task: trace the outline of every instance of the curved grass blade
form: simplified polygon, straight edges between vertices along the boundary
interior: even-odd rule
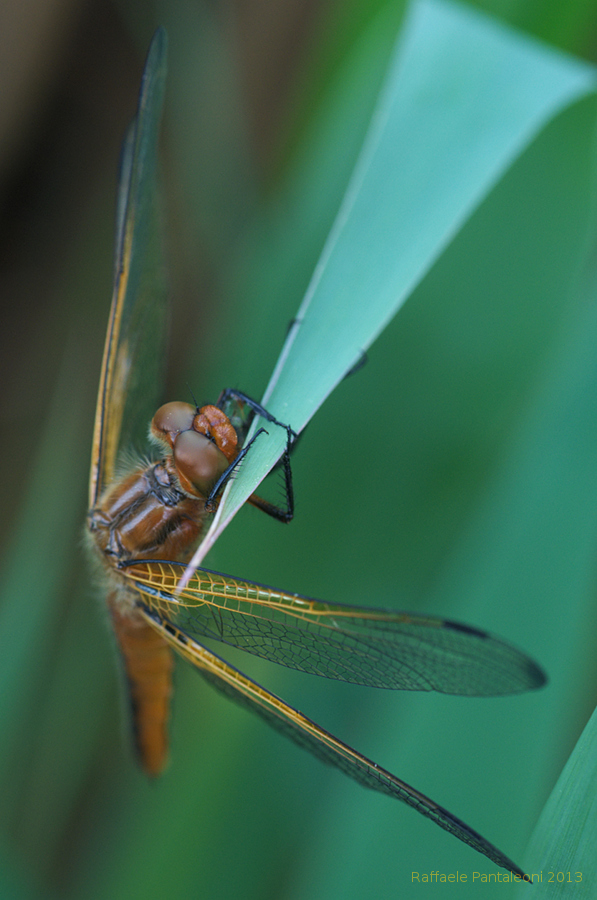
[[[593,897],[597,870],[594,840],[597,829],[597,711],[595,711],[584,730],[568,760],[543,810],[528,847],[526,855],[533,863],[535,889],[532,896],[566,897],[576,899]]]
[[[277,419],[300,431],[362,353],[372,343],[500,177],[549,120],[570,103],[596,88],[594,70],[589,66],[524,41],[469,9],[425,0],[415,3],[394,55],[363,149],[335,222],[262,402]],[[217,537],[282,454],[283,439],[274,433],[260,441],[227,491],[211,527],[191,565],[199,565]]]

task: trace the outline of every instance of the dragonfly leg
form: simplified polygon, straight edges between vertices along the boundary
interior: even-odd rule
[[[258,437],[263,433],[268,433],[264,428],[260,428],[246,446],[240,451],[238,455],[217,480],[210,492],[205,504],[205,508],[209,512],[214,510],[216,498],[241,462],[247,454],[250,448]]]
[[[253,413],[279,427],[285,429],[287,436],[286,447],[282,456],[276,467],[281,466],[284,472],[285,492],[286,503],[284,507],[279,506],[254,494],[246,501],[281,522],[290,522],[294,515],[294,495],[290,456],[298,436],[291,426],[276,419],[265,407],[242,392],[235,389],[227,388],[221,393],[217,405],[223,409],[231,400],[238,401],[247,405]],[[208,499],[211,509],[215,497],[231,473],[233,468],[241,459],[237,458],[229,471],[225,472]],[[250,444],[241,452],[245,455]]]
[[[221,408],[231,399],[238,400],[246,404],[254,413],[272,423],[286,430],[287,434],[287,450],[289,451],[291,446],[297,438],[297,433],[293,430],[291,426],[278,420],[261,404],[242,392],[238,390],[226,387],[219,397],[217,405]]]

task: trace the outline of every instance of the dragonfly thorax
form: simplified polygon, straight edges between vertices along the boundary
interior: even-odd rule
[[[171,402],[158,409],[151,422],[150,436],[166,454],[162,460],[138,468],[108,488],[88,516],[88,525],[94,544],[106,562],[113,566],[131,559],[167,559],[177,561],[187,560],[200,535],[207,515],[206,506],[211,490],[238,455],[238,435],[226,414],[216,406],[208,405],[199,409],[182,402]]]
[[[97,506],[88,513],[88,525],[94,544],[107,562],[113,565],[135,558],[182,560],[186,559],[200,535],[206,515],[204,499],[192,498],[180,489],[169,458],[134,471],[107,489]]]

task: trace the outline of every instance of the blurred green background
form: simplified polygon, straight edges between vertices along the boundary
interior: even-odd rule
[[[148,3],[55,0],[27,13],[17,3],[0,6],[0,129],[3,470],[3,571],[0,617],[0,897],[302,898],[427,897],[430,889],[411,883],[411,871],[495,871],[486,861],[405,807],[368,792],[317,762],[215,693],[182,664],[178,667],[170,768],[158,783],[148,784],[131,759],[108,627],[81,548],[92,421],[111,287],[114,202],[120,141],[134,110],[144,55],[156,24],[166,25],[171,43],[163,152],[172,307],[168,384],[163,398],[214,400],[224,385],[260,396],[309,280],[357,154],[402,17],[403,5],[375,0]],[[309,426],[294,459],[297,519],[284,528],[248,508],[238,516],[207,561],[213,568],[327,599],[441,613],[498,632],[534,655],[548,671],[552,684],[540,694],[492,700],[397,695],[326,682],[235,654],[232,661],[327,728],[441,803],[519,861],[536,816],[596,702],[595,550],[597,545],[597,378],[592,171],[595,100],[589,97],[558,116],[504,176],[371,350],[367,367],[341,384]],[[497,1],[479,5],[522,30],[591,61],[596,51],[597,3]],[[474,886],[475,896],[504,896],[504,885]],[[449,897],[469,896],[461,886],[436,888]]]

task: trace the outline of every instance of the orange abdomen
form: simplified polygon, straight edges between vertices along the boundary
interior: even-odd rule
[[[167,761],[168,749],[168,735],[167,730],[172,690],[173,655],[167,643],[133,610],[129,612],[121,611],[110,597],[109,604],[114,630],[119,646],[130,693],[135,743],[141,766],[148,775],[156,776],[162,771]]]

